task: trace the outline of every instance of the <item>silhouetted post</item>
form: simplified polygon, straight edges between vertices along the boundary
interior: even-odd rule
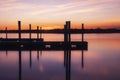
[[[71,40],[70,31],[70,21],[66,21],[66,24],[64,26],[64,38],[65,46],[68,50],[70,47],[71,46],[67,44],[70,44]]]
[[[7,26],[5,29],[6,35],[6,40],[8,38],[7,31]]]
[[[40,37],[41,39],[42,37],[42,27],[40,27],[40,32],[41,30]]]
[[[70,25],[71,27],[70,23],[71,25],[70,21],[66,21],[67,33],[67,41],[70,42],[71,41],[70,30]]]
[[[6,35],[6,39],[8,39],[7,30],[7,26],[5,29]],[[6,49],[6,57],[8,53]]]
[[[39,26],[37,26],[37,39],[39,39]]]
[[[19,43],[21,40],[21,21],[18,21],[18,26],[19,38]]]
[[[82,24],[82,43],[84,40],[84,24]]]
[[[67,45],[67,28],[65,24],[64,27],[64,39],[65,49]]]
[[[29,36],[31,40],[31,24],[29,24],[29,29],[30,31]]]

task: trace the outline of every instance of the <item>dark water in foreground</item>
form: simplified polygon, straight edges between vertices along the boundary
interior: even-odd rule
[[[83,55],[82,56],[82,51],[71,51],[71,55],[68,56],[71,58],[65,57],[64,51],[4,51],[0,51],[0,80],[44,80],[120,80],[120,34],[87,34],[89,35],[85,35],[85,40],[88,41],[88,51],[83,51]],[[80,40],[80,36],[78,35],[73,35],[73,40]],[[60,35],[55,39],[61,40],[64,38]],[[50,38],[50,36],[44,36],[46,40],[52,39]],[[21,56],[19,53],[21,52]]]

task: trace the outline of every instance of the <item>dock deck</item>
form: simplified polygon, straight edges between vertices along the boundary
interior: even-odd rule
[[[86,50],[87,50],[87,46],[88,44],[85,40],[84,42],[78,41],[73,41],[69,43],[68,42],[66,43],[63,41],[42,41],[42,39],[21,39],[21,41],[20,43],[18,39],[0,39],[0,50],[20,50],[18,49],[25,50],[63,50],[67,49],[74,50],[83,50],[81,49]]]

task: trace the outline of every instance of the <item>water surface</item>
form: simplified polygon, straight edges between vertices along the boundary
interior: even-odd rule
[[[0,51],[0,80],[120,80],[120,55],[120,34],[85,34],[85,40],[88,41],[88,50],[83,52],[79,50],[75,51],[71,51],[70,56],[69,54],[70,59],[66,60],[65,53],[66,55],[65,51]],[[62,34],[52,34],[46,35],[44,34],[43,36],[45,40],[45,41],[54,40],[60,41],[64,38]],[[72,35],[72,40],[79,41],[81,40],[81,35]],[[29,36],[30,35],[26,34],[22,36],[24,38]],[[13,34],[10,34],[9,37],[13,38]],[[32,37],[36,37],[36,33],[35,35],[34,33]],[[4,34],[0,36],[3,36],[4,38]],[[14,36],[17,37],[17,35]]]

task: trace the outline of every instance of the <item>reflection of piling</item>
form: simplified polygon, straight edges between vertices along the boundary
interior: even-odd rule
[[[39,49],[37,52],[37,59],[39,62]]]
[[[66,72],[66,80],[70,80],[71,78],[71,51],[69,50],[64,50],[64,64]]]
[[[31,40],[31,24],[29,24],[29,28],[30,34],[29,32],[29,37]]]
[[[6,49],[6,57],[8,55],[8,51]]]
[[[81,60],[82,58],[81,67],[84,68],[84,51],[82,49],[82,55]]]
[[[29,65],[31,69],[32,66],[32,58],[31,49],[30,52],[30,64]]]
[[[37,39],[39,39],[39,26],[37,26]]]
[[[40,56],[42,56],[42,49],[40,52]]]
[[[68,66],[67,75],[67,80],[70,80],[71,78],[71,51],[69,49],[68,54],[68,61],[67,68]]]
[[[7,26],[5,29],[6,36],[6,40],[8,37],[7,30]]]
[[[21,50],[19,50],[19,80],[22,80],[22,67],[21,54]]]
[[[21,40],[21,21],[18,21],[18,27],[19,39],[19,43]]]
[[[64,50],[64,67],[66,67],[66,50]]]

